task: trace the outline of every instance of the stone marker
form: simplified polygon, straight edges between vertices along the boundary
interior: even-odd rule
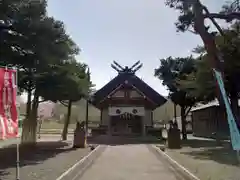
[[[85,148],[86,146],[86,140],[85,135],[84,122],[81,123],[77,122],[75,131],[74,132],[73,147],[74,148]]]

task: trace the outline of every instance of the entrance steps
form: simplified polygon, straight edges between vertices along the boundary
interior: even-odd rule
[[[94,144],[99,144],[112,145],[116,145],[133,144],[141,144],[148,143],[152,140],[149,140],[153,137],[145,137],[133,135],[129,136],[118,136],[102,135],[98,135],[100,136],[90,137],[88,138],[88,142]],[[154,140],[155,141],[156,141],[155,137]]]

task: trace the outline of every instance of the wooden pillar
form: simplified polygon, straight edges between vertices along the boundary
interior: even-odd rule
[[[151,118],[150,116],[151,120],[151,126],[154,127],[153,116],[153,111],[151,109]]]
[[[111,116],[109,116],[108,119],[108,135],[111,136],[112,135],[111,124]]]
[[[142,136],[146,136],[146,130],[145,121],[146,115],[141,117],[142,127]]]
[[[102,121],[103,116],[103,112],[102,114],[103,109],[101,109],[100,112],[100,126],[102,126],[102,123],[103,119]]]
[[[86,99],[86,107],[85,120],[85,128],[86,138],[88,135],[88,130],[89,116],[89,103],[87,97]]]

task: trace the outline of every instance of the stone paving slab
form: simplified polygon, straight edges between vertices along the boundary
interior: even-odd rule
[[[151,152],[149,150],[146,145],[124,145],[120,146],[108,146],[106,150],[103,153],[96,161],[81,177],[77,177],[71,180],[144,180],[148,179],[155,180],[177,180],[173,173],[165,166],[163,162],[156,158],[156,156]]]

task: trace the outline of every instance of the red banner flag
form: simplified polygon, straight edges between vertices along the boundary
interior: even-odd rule
[[[16,75],[16,71],[11,69],[4,68],[0,68],[0,139],[10,138],[17,137],[18,133],[18,122],[17,107],[16,102],[17,92]]]

